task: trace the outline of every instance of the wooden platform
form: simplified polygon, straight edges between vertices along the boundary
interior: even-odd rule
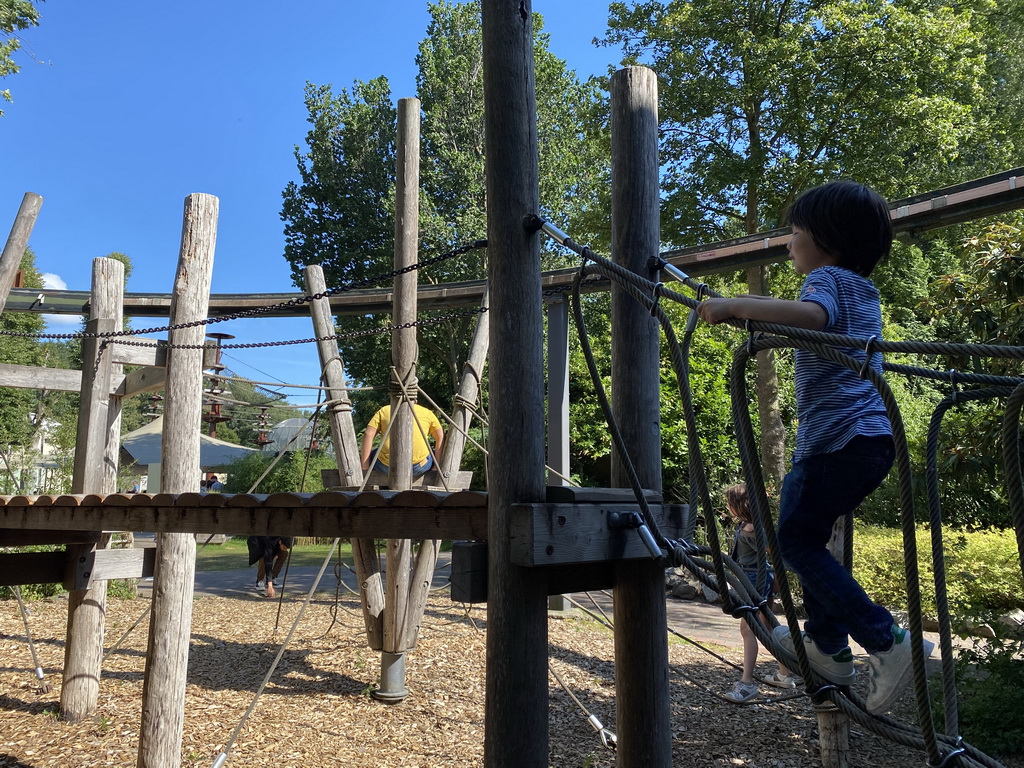
[[[36,496],[0,496],[0,545],[31,543],[23,532],[138,531],[198,533],[226,533],[232,535],[285,535],[336,538],[455,539],[483,540],[487,538],[487,493],[472,491],[448,493],[420,490],[386,491],[256,494],[136,494]]]

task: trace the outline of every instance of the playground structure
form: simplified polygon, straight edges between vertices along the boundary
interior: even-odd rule
[[[487,542],[488,647],[485,761],[488,766],[544,766],[548,761],[546,603],[549,594],[614,585],[619,766],[671,766],[663,563],[652,556],[634,527],[613,527],[604,512],[648,507],[667,539],[681,537],[684,519],[658,503],[661,484],[659,418],[657,288],[645,305],[626,284],[612,284],[613,419],[623,433],[613,459],[613,485],[651,491],[627,505],[619,495],[554,497],[546,487],[541,293],[546,281],[538,269],[538,202],[529,14],[522,18],[519,4],[494,0],[484,3],[488,208],[491,452],[517,458],[488,466],[488,495],[456,491],[337,491],[311,496],[202,496],[196,492],[204,344],[202,322],[210,316],[209,287],[216,223],[216,199],[204,194],[187,197],[178,273],[168,309],[171,325],[162,358],[121,343],[121,314],[129,305],[117,292],[122,280],[115,262],[96,260],[84,359],[92,361],[76,378],[84,398],[73,496],[0,499],[0,530],[25,532],[20,543],[71,537],[77,576],[69,609],[65,715],[72,718],[88,714],[99,678],[96,619],[102,620],[102,581],[103,541],[94,530],[151,530],[159,533],[139,758],[139,766],[162,768],[178,764],[194,567],[194,533],[221,532],[389,539],[388,580],[411,571],[409,540],[463,539]],[[613,257],[619,267],[655,285],[659,271],[657,101],[653,72],[631,67],[612,77]],[[114,493],[118,398],[156,387],[167,390],[161,494],[127,497]],[[415,613],[380,611],[380,594],[410,593],[409,582],[381,586],[367,556],[359,567],[370,646],[382,649],[382,687],[400,696],[400,657],[415,638]],[[322,297],[310,267],[310,287],[320,355],[334,410],[331,425],[344,486],[359,485],[358,459],[347,450],[355,445],[340,361],[329,337],[335,297]],[[407,182],[397,195],[396,270],[415,262],[415,184]],[[777,259],[786,237],[780,234],[708,257],[705,251],[682,255],[705,267],[734,265],[738,258]],[[395,331],[393,406],[408,398],[414,379],[407,335]],[[416,318],[415,284],[394,317],[396,327]],[[1017,201],[1016,175],[1006,175],[992,196]],[[164,364],[163,375],[148,370],[123,378],[119,364]],[[952,211],[945,204],[921,201],[920,220]],[[392,489],[408,488],[407,463],[398,459]],[[410,168],[413,152],[399,151],[399,168]],[[896,209],[896,221],[913,215],[909,203]],[[409,282],[396,278],[395,296],[409,292]],[[402,100],[404,115],[419,111],[413,100]],[[399,436],[391,450],[405,452]],[[411,133],[398,146],[412,148]],[[546,228],[565,245],[572,241]]]

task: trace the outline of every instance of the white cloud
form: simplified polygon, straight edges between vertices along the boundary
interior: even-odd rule
[[[54,273],[43,273],[42,278],[43,284],[45,288],[56,290],[67,290],[67,283],[58,275]]]
[[[43,316],[48,331],[58,327],[58,332],[64,332],[68,329],[81,325],[82,317],[78,315],[61,315],[47,314]],[[67,290],[67,285],[64,279],[60,275],[53,273],[43,273],[42,278],[45,294],[45,289],[57,290]]]

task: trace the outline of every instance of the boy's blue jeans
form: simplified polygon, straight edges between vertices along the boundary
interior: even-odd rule
[[[822,652],[834,654],[847,645],[850,635],[871,654],[891,647],[893,618],[889,611],[872,601],[853,577],[826,549],[835,521],[852,512],[886,477],[894,461],[894,447],[891,437],[857,436],[839,451],[810,456],[794,464],[784,480],[781,496],[778,534],[781,553],[788,568],[797,574],[803,589],[805,609],[808,617],[804,628]]]

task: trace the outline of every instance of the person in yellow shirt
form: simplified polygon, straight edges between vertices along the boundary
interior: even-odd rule
[[[418,477],[434,467],[434,455],[440,453],[444,437],[444,432],[439,421],[432,411],[413,402],[413,411],[416,423],[412,426],[412,477]],[[386,433],[391,419],[391,409],[389,404],[377,411],[370,420],[363,435],[361,446],[361,463],[363,471],[369,471],[374,440],[377,435]],[[389,462],[390,436],[384,438],[383,443],[373,468],[384,473],[388,472]],[[423,435],[429,435],[434,441],[433,454]]]

